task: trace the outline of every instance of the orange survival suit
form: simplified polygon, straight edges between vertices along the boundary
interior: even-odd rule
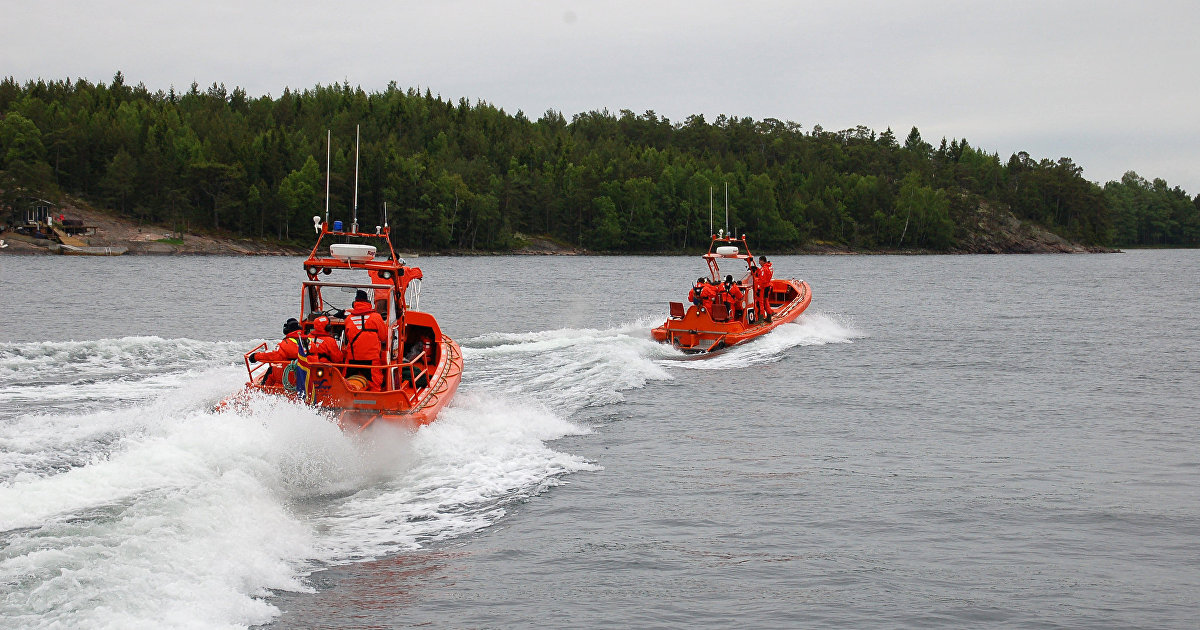
[[[285,336],[273,351],[253,353],[248,357],[251,362],[268,362],[272,363],[264,376],[262,384],[268,386],[282,386],[282,379],[285,363],[297,359],[299,355],[299,349],[301,330],[298,321],[293,318],[288,320],[284,325]]]
[[[703,307],[706,311],[711,311],[712,305],[718,294],[718,290],[717,286],[706,282],[703,287],[701,293],[701,299]]]
[[[702,303],[702,294],[705,283],[703,278],[699,278],[690,291],[688,295],[688,301],[699,307]]]
[[[755,300],[761,318],[767,321],[771,320],[772,312],[769,303],[769,296],[773,274],[772,263],[764,260],[760,260],[761,265],[754,273],[754,282]]]
[[[385,322],[375,310],[364,291],[360,291],[350,311],[345,318],[345,343],[343,347],[347,363],[366,365],[379,365],[388,339],[388,334]],[[346,369],[347,378],[359,373],[367,376],[373,389],[378,390],[383,382],[383,371],[379,369],[351,368]]]
[[[342,363],[344,358],[343,350],[338,346],[337,342],[329,333],[327,329],[330,320],[325,316],[320,316],[313,321],[313,328],[309,338],[308,355],[312,361],[327,363]]]
[[[725,303],[731,317],[736,315],[742,304],[742,300],[744,293],[739,285],[730,279],[720,286],[720,300]]]

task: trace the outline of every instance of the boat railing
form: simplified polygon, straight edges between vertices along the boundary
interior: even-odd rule
[[[359,370],[388,370],[389,375],[395,382],[391,389],[399,389],[403,383],[408,383],[414,390],[419,389],[417,383],[422,379],[429,380],[431,367],[426,360],[425,349],[409,361],[396,361],[389,364],[374,364],[370,365],[328,362],[329,361],[311,361],[307,364],[311,366],[333,367],[345,374],[348,368],[359,368]],[[241,357],[246,361],[246,369],[252,383],[262,382],[260,375],[267,368],[274,366],[280,368],[286,367],[293,360],[279,361],[264,361],[251,364],[249,355],[260,352],[266,352],[266,342],[262,342]],[[408,368],[408,376],[404,376],[404,368]],[[394,374],[402,374],[398,378]]]
[[[262,342],[257,346],[244,354],[244,359],[250,382],[254,383],[258,383],[263,380],[261,377],[256,380],[257,373],[261,372],[265,377],[265,370],[269,369],[273,364],[273,362],[265,362],[252,364],[249,357],[254,353],[267,351],[268,346],[266,342]],[[279,362],[285,364],[288,362]]]
[[[417,384],[422,381],[428,382],[430,366],[426,360],[426,352],[423,351],[411,360],[379,364],[363,364],[343,362],[338,363],[319,361],[310,361],[308,366],[313,367],[333,368],[344,374],[347,369],[386,370],[386,374],[392,382],[388,384],[387,390],[398,390],[407,382],[415,391],[423,387]],[[252,382],[256,382],[253,376],[265,367],[274,365],[282,368],[292,361],[270,361],[251,365],[248,358],[250,353],[246,353],[246,364]],[[265,343],[257,347],[252,353],[267,348]]]
[[[431,369],[436,366],[430,364],[426,350],[422,350],[410,360],[367,365],[355,363],[343,362],[338,363],[310,360],[309,367],[334,368],[344,375],[347,369],[383,370],[388,380],[386,387],[387,391],[402,390],[404,384],[408,384],[414,392],[409,398],[415,398],[415,392],[426,386],[431,380]],[[268,350],[268,343],[262,342],[250,351],[245,353],[243,357],[248,374],[251,383],[261,384],[268,369],[273,368],[283,370],[292,360],[251,362],[250,355]]]

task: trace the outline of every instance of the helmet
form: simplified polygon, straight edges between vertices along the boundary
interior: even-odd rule
[[[283,332],[285,335],[294,331],[300,330],[300,325],[297,319],[293,318],[289,318],[283,326]]]
[[[355,301],[369,302],[370,301],[367,293],[364,290],[360,289],[356,292]]]
[[[313,329],[315,333],[323,333],[327,332],[327,327],[329,323],[329,318],[322,315],[313,320]]]

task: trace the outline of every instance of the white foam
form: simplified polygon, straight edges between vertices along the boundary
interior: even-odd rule
[[[71,386],[43,388],[42,399],[27,393],[40,411],[22,411],[0,422],[0,585],[0,613],[20,627],[237,627],[269,621],[277,612],[265,599],[271,589],[305,590],[304,577],[316,567],[366,558],[461,535],[495,523],[509,505],[559,484],[564,474],[596,468],[581,457],[553,450],[547,442],[588,430],[564,420],[551,404],[541,404],[536,387],[520,388],[513,398],[489,392],[513,380],[480,378],[477,387],[465,385],[437,422],[416,432],[380,428],[365,435],[347,435],[314,409],[271,397],[250,397],[245,407],[212,413],[212,405],[241,386],[246,374],[226,356],[177,360],[158,374],[134,360],[149,345],[153,352],[184,343],[131,339],[77,345],[68,350],[30,343],[0,360],[45,362],[40,369],[49,376],[54,361],[85,347],[80,364],[126,361],[125,368],[96,367],[94,382],[73,389],[90,400],[71,399]],[[624,369],[601,356],[600,348],[615,342],[627,356],[637,358],[644,340],[599,331],[562,343],[563,383],[576,382],[575,395],[595,398],[595,391],[581,383],[589,372],[604,383],[599,391],[616,391],[625,386],[621,376],[602,372]],[[480,362],[508,375],[531,363],[526,340],[494,353]],[[629,384],[645,382],[637,371],[663,372],[642,357]],[[591,359],[591,367],[571,367],[567,354]]]
[[[675,351],[650,339],[648,322],[639,322],[609,329],[565,329],[514,334],[489,334],[464,342],[464,358],[472,368],[463,375],[473,387],[502,394],[533,396],[556,411],[569,414],[583,407],[610,404],[624,400],[624,391],[644,386],[647,381],[670,379],[670,374],[654,359],[668,356]]]
[[[264,408],[266,420],[194,410],[185,416],[161,417],[152,413],[165,407],[136,408],[138,429],[113,442],[110,450],[92,462],[57,474],[18,476],[0,488],[0,531],[4,531],[5,548],[0,557],[0,582],[17,586],[4,592],[2,601],[6,614],[30,626],[95,627],[206,627],[265,622],[275,613],[259,599],[269,589],[301,589],[302,568],[316,553],[311,527],[288,513],[286,470],[276,464],[283,459],[279,435],[288,431]],[[291,407],[287,415],[307,416],[309,426],[329,425],[307,409]],[[278,408],[274,400],[258,405]],[[343,439],[335,427],[330,437]]]
[[[710,356],[693,357],[688,360],[665,361],[664,364],[684,369],[713,370],[735,369],[760,364],[779,361],[788,350],[800,346],[809,346],[851,342],[868,335],[843,322],[835,316],[811,310],[805,312],[792,323],[782,324],[763,336]]]
[[[863,335],[833,317],[812,312],[756,341],[703,360],[677,361],[680,352],[649,339],[650,319],[605,329],[569,329],[483,336],[463,342],[467,367],[458,396],[435,423],[413,432],[380,426],[362,435],[347,435],[315,410],[273,397],[251,397],[245,407],[213,414],[212,405],[242,385],[246,375],[236,359],[248,344],[218,344],[149,338],[42,344],[0,344],[0,402],[25,408],[0,418],[0,595],[0,613],[21,627],[233,627],[266,622],[277,613],[265,598],[271,589],[305,590],[304,577],[317,567],[375,557],[478,531],[498,522],[512,505],[564,482],[569,474],[598,468],[583,458],[551,447],[560,438],[589,432],[568,419],[581,409],[621,401],[626,391],[672,376],[670,368],[728,369],[779,358],[796,346],[847,342]]]
[[[420,429],[408,441],[385,435],[371,436],[376,445],[385,444],[376,455],[377,460],[389,451],[397,451],[397,458],[411,458],[395,477],[350,496],[316,520],[329,531],[330,557],[342,559],[373,558],[393,550],[413,548],[429,541],[454,537],[486,527],[504,514],[504,506],[511,500],[524,499],[558,483],[562,474],[598,468],[579,457],[552,450],[545,442],[568,435],[586,433],[587,429],[569,423],[540,406],[469,394],[460,396],[439,417],[438,421]]]
[[[231,365],[247,344],[230,342],[215,343],[186,340],[166,340],[155,337],[129,337],[80,342],[0,343],[0,419],[17,415],[30,408],[66,412],[152,400],[163,393],[191,383],[199,372],[210,371],[215,364]]]
[[[69,399],[72,388],[65,386],[46,387],[46,400],[37,400],[39,412],[18,415],[5,421],[5,430],[0,431],[0,483],[20,474],[50,475],[103,458],[111,444],[129,434],[153,428],[157,419],[178,417],[194,409],[209,408],[218,400],[220,392],[232,391],[245,380],[235,368],[224,367],[136,380],[100,381],[87,388],[73,388],[79,392],[80,400]],[[70,413],[57,413],[68,408]],[[143,398],[149,402],[137,404]]]
[[[205,342],[190,340],[168,340],[157,337],[127,337],[119,339],[106,339],[87,341],[18,343],[0,343],[0,381],[19,378],[30,382],[48,379],[57,381],[63,378],[96,377],[129,372],[137,373],[160,372],[165,369],[179,369],[222,362],[232,362],[247,344],[243,342]]]

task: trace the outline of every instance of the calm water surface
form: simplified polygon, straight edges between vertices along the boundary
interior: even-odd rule
[[[415,433],[345,437],[311,410],[262,399],[246,414],[210,412],[211,405],[240,385],[239,353],[275,335],[298,301],[299,261],[293,258],[0,258],[0,300],[11,310],[0,329],[0,612],[8,627],[181,627],[376,628],[433,627],[1194,628],[1200,615],[1200,438],[1195,409],[1200,369],[1200,251],[1136,251],[1092,256],[775,257],[776,274],[809,280],[815,294],[809,313],[760,340],[711,358],[693,361],[650,341],[647,334],[700,271],[697,258],[588,257],[417,258],[427,277],[421,302],[464,347],[466,367],[459,397],[438,422]]]

